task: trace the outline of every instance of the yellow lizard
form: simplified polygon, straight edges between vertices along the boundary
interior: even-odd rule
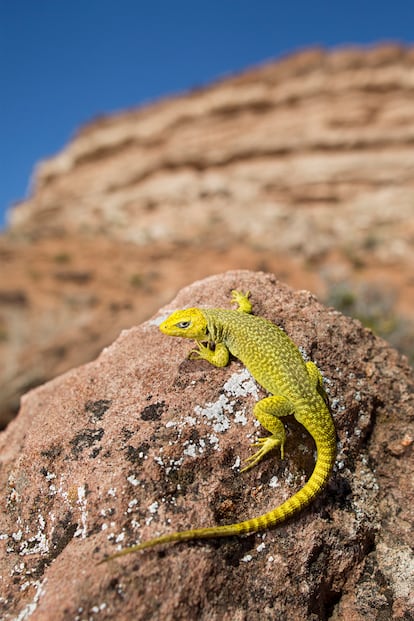
[[[284,455],[285,429],[279,418],[293,414],[314,439],[317,451],[317,459],[312,475],[302,488],[279,506],[261,516],[233,524],[194,529],[163,535],[124,549],[105,559],[105,561],[156,545],[189,540],[233,536],[258,532],[281,523],[307,506],[318,494],[329,478],[336,457],[336,437],[334,424],[329,411],[321,374],[313,362],[305,363],[298,349],[284,331],[266,319],[252,315],[252,308],[248,294],[232,291],[232,300],[238,304],[237,310],[191,308],[174,312],[159,326],[162,333],[169,335],[195,339],[197,348],[190,353],[190,357],[203,359],[218,367],[225,367],[228,363],[230,354],[241,360],[259,384],[272,395],[257,402],[254,408],[254,416],[271,435],[260,438],[253,445],[260,449],[247,459],[243,472],[258,464],[268,452],[279,446],[283,459]]]

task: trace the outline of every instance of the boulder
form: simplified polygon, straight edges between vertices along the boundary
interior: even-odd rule
[[[293,291],[270,274],[236,270],[191,284],[148,322],[126,331],[94,361],[65,374],[23,396],[18,416],[0,436],[0,479],[3,503],[0,525],[1,618],[38,621],[76,619],[234,620],[409,619],[414,606],[414,558],[412,548],[414,493],[413,460],[414,374],[403,357],[356,321],[320,304],[308,291]],[[338,433],[338,460],[328,486],[309,508],[276,529],[246,537],[177,544],[147,550],[97,565],[106,556],[130,544],[167,532],[193,527],[229,523],[269,511],[302,486],[314,467],[314,442],[295,420],[286,420],[288,435],[284,461],[274,454],[247,473],[238,473],[240,463],[251,453],[250,443],[259,431],[250,412],[263,393],[237,359],[221,370],[201,361],[187,359],[192,342],[163,336],[156,326],[174,309],[189,306],[230,306],[230,293],[233,288],[250,291],[255,313],[269,318],[289,334],[307,358],[315,360],[323,375]]]

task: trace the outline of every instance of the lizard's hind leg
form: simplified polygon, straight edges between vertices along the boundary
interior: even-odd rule
[[[311,380],[314,384],[316,389],[323,399],[329,407],[329,400],[324,388],[323,378],[321,373],[316,365],[312,361],[308,361],[306,364],[307,371],[309,376]]]
[[[285,430],[283,425],[279,418],[293,413],[294,409],[290,401],[284,396],[275,395],[263,399],[256,404],[253,412],[256,418],[264,428],[268,430],[271,434],[270,436],[258,438],[258,440],[251,445],[256,447],[260,447],[258,451],[245,460],[246,465],[240,472],[244,472],[258,464],[264,457],[267,453],[277,447],[280,447],[282,460],[284,456]]]

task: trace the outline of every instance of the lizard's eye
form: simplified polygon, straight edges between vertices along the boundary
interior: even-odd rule
[[[181,329],[185,329],[189,327],[191,325],[191,321],[181,321],[176,324],[177,327]]]

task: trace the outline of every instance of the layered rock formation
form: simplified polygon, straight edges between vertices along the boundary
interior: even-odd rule
[[[413,609],[414,582],[412,540],[414,496],[413,459],[414,375],[400,355],[357,322],[319,304],[307,291],[293,291],[263,273],[233,272],[198,282],[185,289],[151,321],[123,333],[96,361],[68,373],[25,396],[20,414],[0,436],[0,482],[5,503],[0,518],[0,606],[2,619],[29,619],[37,621],[92,618],[126,620],[237,619],[348,620],[409,619]],[[261,392],[237,360],[222,370],[188,358],[192,343],[163,336],[156,327],[168,311],[188,305],[229,306],[229,292],[234,288],[249,289],[256,312],[278,323],[319,366],[325,379],[338,434],[338,460],[326,490],[308,510],[275,530],[246,538],[184,544],[150,550],[96,567],[103,556],[140,539],[187,527],[230,522],[269,510],[301,486],[314,466],[314,444],[300,426],[287,418],[288,435],[285,461],[274,454],[248,473],[238,474],[238,464],[250,454],[249,442],[258,434],[250,413]]]
[[[57,156],[37,166],[31,198],[12,209],[9,229],[0,244],[2,270],[0,286],[0,357],[4,362],[0,382],[1,411],[6,419],[16,410],[19,397],[24,389],[92,357],[122,329],[143,319],[182,285],[206,274],[236,267],[269,269],[291,283],[327,296],[333,284],[345,282],[359,294],[370,282],[393,307],[385,325],[395,325],[395,315],[411,315],[414,302],[413,260],[414,256],[414,50],[390,45],[367,50],[345,49],[329,53],[315,49],[258,68],[194,92],[90,123]],[[413,334],[400,330],[394,342],[408,344]]]
[[[336,227],[348,225],[341,235],[343,244],[367,237],[372,222],[397,225],[413,216],[414,52],[391,46],[366,52],[346,50],[328,54],[318,51],[306,53],[223,82],[201,91],[156,104],[148,108],[98,121],[83,129],[61,154],[37,167],[33,198],[16,208],[11,215],[11,229],[39,236],[51,231],[105,231],[108,236],[141,243],[160,240],[192,241],[205,235],[224,237],[242,235],[245,240],[284,250],[301,250],[308,258],[337,243]],[[389,255],[401,251],[402,238],[397,247],[381,250]],[[414,224],[405,234],[411,242]]]

